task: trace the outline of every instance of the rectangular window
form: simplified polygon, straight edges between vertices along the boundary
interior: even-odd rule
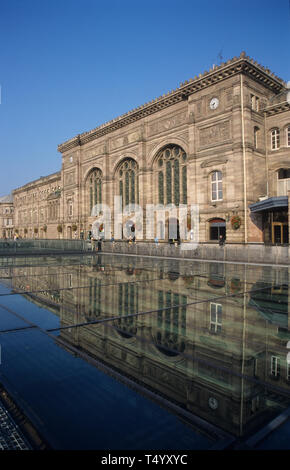
[[[271,132],[271,148],[272,150],[276,150],[280,148],[280,131],[277,129],[276,129]]]
[[[278,175],[277,186],[277,196],[287,196],[288,192],[289,189],[290,191],[290,169],[280,169],[278,172],[277,177]]]
[[[252,93],[251,95],[251,108],[254,109],[255,103],[255,97]]]
[[[280,375],[280,358],[276,356],[272,356],[271,359],[271,375],[277,377],[281,376]]]
[[[290,126],[288,126],[288,128],[286,130],[286,138],[287,146],[290,147]]]
[[[259,97],[255,96],[256,95],[251,94],[251,106],[252,110],[257,111],[259,111]]]
[[[260,128],[256,127],[254,129],[254,148],[257,149],[258,147],[258,141],[259,129]]]
[[[73,215],[73,207],[72,203],[69,203],[68,206],[68,215],[71,216]]]
[[[220,333],[222,328],[222,305],[220,304],[210,302],[210,331],[214,333]]]
[[[222,182],[222,173],[219,171],[214,171],[216,172],[212,173],[211,182],[211,193],[212,201],[219,201],[223,199]]]

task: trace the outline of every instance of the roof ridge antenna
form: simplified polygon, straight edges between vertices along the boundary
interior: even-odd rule
[[[222,55],[223,49],[222,47],[218,54],[217,58],[219,59],[219,64],[220,66],[223,61],[223,57]]]

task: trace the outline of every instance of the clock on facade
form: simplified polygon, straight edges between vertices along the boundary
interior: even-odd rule
[[[217,409],[218,407],[218,402],[216,398],[212,397],[210,397],[208,401],[209,407],[212,409]]]
[[[213,109],[213,110],[217,108],[219,104],[219,99],[217,98],[212,98],[210,102],[210,108]]]

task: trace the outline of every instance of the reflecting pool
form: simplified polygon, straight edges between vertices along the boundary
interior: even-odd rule
[[[289,269],[285,267],[190,261],[95,254],[80,256],[55,256],[0,258],[0,343],[1,349],[0,382],[50,447],[57,449],[167,449],[290,448],[290,429],[288,418],[290,403],[290,364],[287,360],[290,346]]]

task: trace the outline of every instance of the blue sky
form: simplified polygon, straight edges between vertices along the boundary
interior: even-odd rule
[[[58,171],[61,167],[61,157],[56,146],[79,133],[85,132],[177,87],[182,82],[208,69],[222,57],[224,61],[240,54],[242,50],[286,81],[290,80],[290,13],[289,0],[202,0],[134,0],[111,0],[107,2],[96,0],[0,0],[0,81],[1,89],[0,120],[0,154],[1,158],[0,195],[8,194],[11,190],[39,177]]]

